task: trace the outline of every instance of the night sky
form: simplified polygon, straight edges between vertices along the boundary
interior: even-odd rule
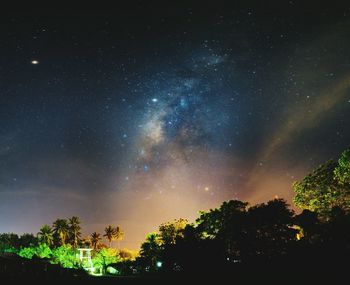
[[[96,231],[102,233],[106,224],[119,225],[124,229],[125,237],[122,246],[137,248],[147,233],[156,230],[160,223],[180,217],[193,221],[198,211],[216,207],[228,199],[246,200],[253,204],[271,199],[277,195],[291,201],[293,194],[291,184],[328,159],[335,158],[350,145],[350,6],[333,0],[326,6],[300,4],[307,1],[278,1],[279,5],[264,1],[264,6],[247,1],[235,5],[172,3],[161,4],[151,1],[138,1],[125,7],[95,10],[67,11],[63,9],[47,14],[29,10],[11,10],[0,18],[0,232],[36,232],[43,223],[51,224],[55,219],[77,215],[82,219],[84,236]]]

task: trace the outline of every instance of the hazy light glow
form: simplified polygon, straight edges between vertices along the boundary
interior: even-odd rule
[[[101,233],[108,224],[121,226],[126,235],[120,247],[138,248],[147,233],[156,230],[160,223],[183,217],[192,222],[201,210],[217,207],[225,200],[236,199],[259,203],[278,196],[292,202],[292,183],[323,162],[336,157],[349,146],[350,136],[349,66],[350,58],[350,14],[337,5],[331,5],[324,11],[320,4],[307,11],[295,1],[284,1],[279,5],[234,7],[213,5],[208,10],[205,3],[180,5],[175,2],[163,11],[159,5],[131,5],[132,9],[124,11],[122,7],[112,15],[63,17],[2,15],[1,35],[0,134],[0,232],[36,233],[43,224],[50,224],[59,217],[80,216],[83,226],[83,236],[95,231]]]

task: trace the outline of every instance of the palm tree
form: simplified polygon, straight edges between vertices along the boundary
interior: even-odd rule
[[[45,224],[40,229],[37,235],[40,241],[48,245],[48,246],[52,245],[53,241],[53,230],[50,226]]]
[[[67,237],[69,233],[69,227],[68,223],[66,219],[57,219],[53,224],[53,228],[55,235],[59,238],[60,242],[61,245],[65,245]]]
[[[100,234],[96,232],[93,232],[91,235],[90,239],[91,243],[92,247],[93,245],[94,250],[96,250],[100,244],[100,242],[102,238]]]
[[[73,243],[73,247],[76,248],[79,240],[80,240],[81,234],[80,229],[81,231],[80,222],[81,224],[79,217],[75,216],[74,216],[70,218],[69,219],[69,232],[70,238],[71,238]]]
[[[109,243],[109,247],[111,247],[111,245],[112,241],[116,239],[116,228],[115,228],[110,225],[109,226],[105,228],[105,234],[102,236],[104,236],[108,239]]]
[[[124,233],[120,227],[118,226],[115,228],[116,232],[115,239],[116,239],[118,243],[118,247],[120,250],[120,244],[119,242],[123,239],[124,235]]]

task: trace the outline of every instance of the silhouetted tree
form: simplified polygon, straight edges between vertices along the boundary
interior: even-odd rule
[[[20,246],[20,240],[17,234],[13,233],[2,233],[4,234],[0,234],[0,249],[1,251],[5,251],[13,249],[18,249]]]
[[[28,233],[24,233],[24,234],[20,236],[20,240],[19,242],[21,247],[37,246],[38,244],[38,238],[33,235],[34,234]]]
[[[80,224],[81,224],[79,217],[74,216],[70,218],[69,219],[69,236],[70,236],[73,247],[74,248],[76,248],[81,237],[81,231],[80,233],[81,228]]]
[[[295,217],[294,222],[295,224],[300,226],[303,232],[303,237],[307,239],[309,242],[313,243],[318,242],[317,240],[320,234],[320,229],[321,225],[319,221],[318,214],[314,212],[307,210],[303,210],[303,212]]]
[[[247,239],[249,242],[246,252],[250,258],[262,257],[266,259],[271,259],[277,256],[286,255],[288,252],[290,245],[296,241],[296,234],[299,232],[293,226],[294,222],[293,218],[294,212],[288,208],[286,201],[282,199],[276,199],[260,204],[249,208],[248,213]]]
[[[183,232],[188,222],[186,219],[184,219],[180,218],[180,219],[170,222],[164,223],[159,226],[159,236],[163,244],[166,245],[175,244],[176,240],[179,238],[183,237]]]
[[[99,246],[102,239],[101,235],[99,233],[95,232],[94,231],[91,235],[90,239],[92,247],[93,247],[95,251]]]
[[[104,236],[108,239],[109,243],[109,247],[111,247],[112,241],[116,239],[117,237],[117,228],[113,227],[110,225],[105,228],[105,234],[102,236]]]
[[[68,237],[69,233],[69,225],[66,219],[57,219],[53,224],[53,229],[54,233],[59,240],[60,245],[65,245],[67,237]]]
[[[120,226],[117,226],[115,229],[115,240],[117,241],[118,245],[117,244],[118,248],[120,248],[120,241],[123,240],[124,236],[124,232],[122,230]]]
[[[215,246],[217,247],[218,255],[217,253],[218,258],[223,259],[229,257],[233,259],[240,258],[242,249],[241,243],[245,241],[245,231],[243,230],[247,219],[247,213],[246,211],[248,203],[236,200],[232,200],[223,203],[220,208],[212,209],[208,212],[202,212],[200,216],[196,221],[198,225],[198,229],[203,239],[215,240]]]
[[[51,246],[53,243],[53,229],[48,225],[43,225],[40,229],[37,235],[38,237],[40,242],[47,244],[49,246]]]
[[[141,246],[140,253],[140,259],[141,257],[143,263],[148,266],[153,270],[157,267],[156,266],[157,261],[159,261],[161,254],[162,249],[161,245],[161,241],[159,235],[156,233],[151,233],[147,235],[146,240]]]

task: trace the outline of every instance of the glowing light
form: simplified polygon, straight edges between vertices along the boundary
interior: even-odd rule
[[[163,141],[164,138],[163,135],[162,121],[157,118],[153,118],[155,119],[150,120],[145,126],[144,130],[146,138],[150,141],[148,143],[152,145],[157,144],[158,144]]]
[[[209,187],[205,187],[204,189],[207,193],[210,189]]]
[[[157,103],[158,101],[158,99],[156,98],[152,98],[151,100],[152,102]]]
[[[157,261],[156,265],[158,268],[162,267],[162,262],[161,261]]]
[[[31,64],[35,65],[39,64],[39,61],[37,60],[33,60],[32,59]]]
[[[107,272],[111,274],[115,275],[119,274],[119,271],[113,267],[109,266],[108,268],[107,266]]]

